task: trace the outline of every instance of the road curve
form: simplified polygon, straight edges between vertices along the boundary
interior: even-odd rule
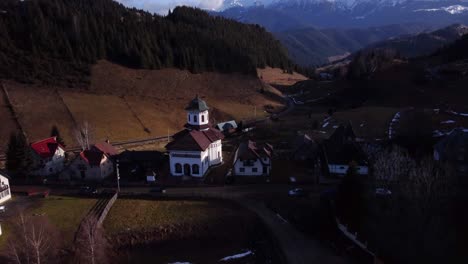
[[[202,197],[219,198],[231,200],[252,211],[259,216],[270,231],[281,249],[288,264],[333,264],[350,263],[345,259],[337,255],[330,249],[320,244],[320,242],[305,235],[288,222],[266,207],[265,204],[257,199],[252,198],[253,195],[284,193],[291,187],[288,185],[255,185],[253,186],[242,186],[210,187],[176,188],[167,190],[165,196],[172,197]],[[122,191],[135,192],[139,192],[134,188],[126,188]],[[143,192],[143,189],[138,190]]]

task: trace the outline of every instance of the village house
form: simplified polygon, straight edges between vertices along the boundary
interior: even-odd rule
[[[9,179],[4,175],[0,174],[0,205],[11,199],[11,191],[9,183]]]
[[[129,180],[134,180],[134,181],[147,179],[152,176],[154,177],[154,181],[159,180],[162,170],[167,168],[167,158],[165,154],[161,152],[157,151],[136,151],[126,150],[120,154],[118,158],[119,162],[119,167],[121,172],[122,178]]]
[[[434,159],[438,161],[448,162],[453,166],[458,173],[462,174],[466,174],[468,171],[468,130],[466,129],[456,128],[449,134],[438,142],[434,147]]]
[[[53,175],[58,173],[62,171],[64,167],[65,157],[65,147],[58,143],[56,137],[51,137],[46,139],[32,143],[30,146],[32,150],[33,154],[34,169],[31,174],[40,176],[44,176]]]
[[[356,167],[356,172],[360,175],[367,175],[369,172],[368,162],[365,154],[356,141],[356,138],[353,130],[351,124],[347,124],[346,126],[340,125],[328,139],[324,141],[322,146],[323,152],[323,162],[327,171],[326,171],[329,175],[338,176],[344,176],[348,171],[351,164]]]
[[[117,150],[111,145],[107,143],[99,143],[92,146],[89,150],[85,150],[80,152],[77,158],[72,161],[67,171],[68,178],[87,181],[100,181],[110,176],[115,172],[114,165],[113,157],[118,154]]]
[[[230,120],[232,121],[228,121],[220,123],[216,125],[216,128],[222,132],[226,135],[232,134],[232,133],[236,132],[236,131],[238,127],[237,122],[236,124],[235,120]]]
[[[217,165],[223,163],[222,148],[222,140],[224,136],[219,130],[212,128],[209,119],[209,109],[205,102],[200,97],[196,96],[185,109],[187,112],[187,119],[186,128],[173,136],[173,141],[165,146],[169,153],[170,172],[172,176],[188,176],[198,178],[203,177],[211,166]]]
[[[271,172],[272,164],[272,159],[273,147],[269,144],[265,144],[261,145],[249,140],[249,141],[241,143],[235,154],[234,161],[234,176],[269,176]]]

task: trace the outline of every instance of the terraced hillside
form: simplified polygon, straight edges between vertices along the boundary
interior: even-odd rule
[[[102,60],[92,67],[91,85],[86,89],[59,88],[21,84],[11,81],[3,81],[5,89],[9,94],[11,103],[19,121],[30,142],[49,136],[52,126],[57,125],[67,146],[76,146],[73,130],[87,120],[92,130],[92,138],[96,141],[104,140],[108,138],[112,141],[139,139],[166,135],[178,131],[185,122],[185,104],[197,94],[203,97],[211,108],[211,117],[213,122],[231,119],[253,118],[255,106],[257,110],[257,115],[266,114],[259,110],[268,105],[278,108],[284,107],[281,102],[259,93],[262,87],[267,90],[275,89],[264,85],[257,77],[238,74],[224,74],[211,72],[200,74],[194,74],[187,71],[175,69],[151,70],[134,70]],[[0,118],[6,125],[1,134],[1,148],[5,147],[10,133],[17,129],[13,117],[6,104],[7,100],[2,100],[0,111]]]

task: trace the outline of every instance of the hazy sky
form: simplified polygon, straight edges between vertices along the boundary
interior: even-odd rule
[[[115,0],[125,5],[130,7],[134,7],[145,10],[162,14],[166,14],[169,9],[173,9],[176,6],[180,5],[184,5],[198,7],[204,9],[209,9],[211,10],[220,8],[225,0]]]

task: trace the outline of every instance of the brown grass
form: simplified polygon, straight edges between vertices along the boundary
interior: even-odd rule
[[[5,147],[7,146],[10,135],[15,131],[16,131],[16,124],[6,103],[6,99],[3,92],[1,90],[0,92],[0,122],[1,126],[0,133],[0,153],[3,154],[3,152],[6,148]]]
[[[293,72],[293,74],[284,73],[282,69],[276,68],[267,67],[263,69],[257,69],[257,73],[258,75],[265,83],[279,85],[287,85],[287,86],[295,84],[295,83],[300,81],[307,80],[308,78],[296,72]]]
[[[19,118],[21,124],[27,135],[30,143],[50,136],[52,126],[57,125],[66,144],[74,141],[73,134],[74,121],[68,113],[65,106],[62,102],[58,93],[53,87],[36,87],[32,88],[28,86],[10,82],[5,85],[10,95],[14,109]]]
[[[32,141],[49,136],[52,125],[57,125],[66,143],[70,146],[76,146],[73,133],[75,125],[73,119],[79,122],[88,121],[93,129],[95,141],[108,138],[113,141],[147,138],[167,135],[167,131],[174,133],[180,130],[186,119],[184,109],[187,103],[197,94],[203,97],[211,108],[212,117],[216,122],[234,119],[247,119],[253,117],[255,106],[257,110],[257,117],[264,115],[263,110],[265,105],[271,105],[278,108],[282,106],[279,101],[261,94],[262,83],[258,78],[244,75],[211,73],[195,74],[185,71],[174,69],[152,70],[136,70],[127,68],[105,61],[101,61],[92,68],[91,86],[84,90],[60,87],[57,93],[54,87],[40,87],[8,82],[8,89],[14,98],[14,109],[19,114],[20,120]],[[15,123],[7,123],[11,116],[3,107],[0,111],[0,121],[5,121],[9,130],[2,129],[2,140],[4,132],[8,136]],[[67,107],[71,112],[71,116],[67,111]]]

